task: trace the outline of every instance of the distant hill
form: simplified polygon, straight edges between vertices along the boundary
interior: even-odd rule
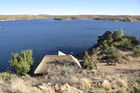
[[[64,20],[79,19],[87,19],[102,20],[107,20],[116,21],[131,22],[140,22],[140,15],[138,16],[121,15],[64,15],[66,16],[62,15],[0,15],[0,21],[4,21],[19,20],[26,20],[39,19],[43,19],[54,18],[56,20]]]

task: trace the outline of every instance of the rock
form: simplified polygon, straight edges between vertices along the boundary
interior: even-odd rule
[[[140,57],[135,57],[134,60],[136,62],[140,62]]]
[[[112,33],[111,31],[107,31],[101,36],[99,36],[100,42],[101,43],[105,40],[109,39],[111,37]]]
[[[84,93],[84,92],[76,88],[71,86],[67,83],[66,84],[58,86],[59,85],[55,85],[55,90],[59,92],[60,93]]]
[[[132,62],[136,61],[135,60],[134,57],[130,56],[127,56],[127,61]]]
[[[60,88],[58,84],[55,84],[54,88],[56,89],[54,90],[58,90],[56,91],[60,90]]]
[[[110,75],[106,75],[106,77],[105,78],[110,81],[112,80],[112,77]]]
[[[117,90],[113,90],[116,92],[114,93],[130,93],[127,89],[123,88]],[[135,93],[135,92],[134,91],[134,93]],[[137,92],[136,91],[136,93],[137,93]],[[138,91],[138,93],[139,93],[139,92]]]
[[[73,75],[70,80],[72,83],[78,83],[79,82],[79,78]]]
[[[102,87],[106,90],[111,90],[111,85],[109,81],[108,80],[104,80],[102,84]]]
[[[118,89],[118,86],[116,84],[116,80],[112,80],[111,85],[112,89],[115,90],[113,89]]]
[[[93,70],[95,69],[91,70],[93,75],[97,75],[97,70]]]
[[[6,93],[3,91],[10,88],[9,85],[0,81],[0,93]]]
[[[43,83],[45,84],[39,85],[39,88],[45,93],[56,93],[53,87],[48,85],[49,84]]]
[[[127,83],[123,80],[121,79],[117,79],[117,82],[116,82],[119,87],[121,87],[128,88],[128,87]]]

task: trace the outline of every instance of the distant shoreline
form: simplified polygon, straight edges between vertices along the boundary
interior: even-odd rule
[[[140,22],[140,15],[138,16],[123,15],[0,15],[0,21],[6,21],[21,20],[27,20],[40,19],[44,19],[53,18],[55,20],[66,20],[81,19],[87,19],[102,20],[116,21],[127,22]]]

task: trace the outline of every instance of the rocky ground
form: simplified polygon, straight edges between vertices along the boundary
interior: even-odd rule
[[[134,62],[130,63],[124,64],[119,64],[116,66],[106,66],[106,64],[104,63],[98,63],[98,69],[96,70],[79,69],[79,68],[71,66],[61,66],[63,67],[58,66],[49,69],[47,74],[45,75],[37,76],[33,76],[25,75],[27,76],[18,77],[11,79],[7,81],[2,79],[0,81],[0,93],[140,93],[140,82],[136,82],[136,80],[140,78],[140,63],[138,62]]]
[[[125,60],[122,60],[121,62],[116,65],[107,65],[105,62],[101,63],[97,63],[97,68],[96,70],[92,70],[81,68],[80,69],[77,65],[67,64],[60,65],[58,64],[50,66],[47,71],[49,73],[42,75],[35,75],[31,76],[27,75],[23,76],[17,76],[6,73],[2,74],[0,74],[0,93],[140,93],[140,58],[138,57],[134,57],[132,56],[133,52],[131,51],[122,51],[122,53],[125,57]]]

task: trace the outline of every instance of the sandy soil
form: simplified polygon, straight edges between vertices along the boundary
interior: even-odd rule
[[[115,66],[111,66],[107,65],[104,63],[98,63],[98,71],[104,72],[107,73],[117,73],[128,74],[132,74],[136,72],[139,72],[140,74],[140,62],[131,62],[133,63],[122,64],[118,64]]]

